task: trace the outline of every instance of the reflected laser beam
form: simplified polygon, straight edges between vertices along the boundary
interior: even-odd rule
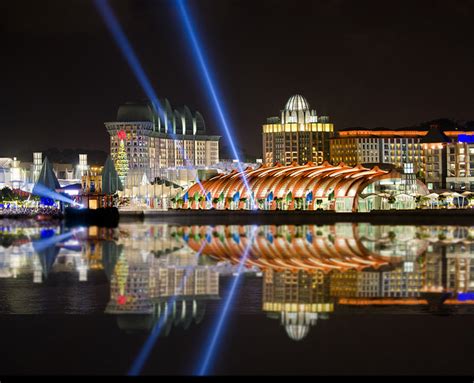
[[[81,231],[82,229],[83,228],[76,230],[72,230],[68,232],[57,235],[47,238],[34,241],[33,242],[33,246],[35,250],[37,252],[45,250],[45,249],[54,245],[59,242],[62,242],[76,234],[77,231]]]
[[[237,275],[232,282],[232,284],[221,311],[215,326],[215,330],[212,334],[205,352],[205,355],[197,372],[199,376],[207,375],[211,365],[211,363],[216,352],[216,348],[226,319],[231,305],[233,303],[244,265],[248,257],[257,230],[257,226],[253,226],[249,240],[242,255],[237,271]]]
[[[185,0],[177,0],[178,6],[188,39],[195,56],[199,64],[203,79],[209,93],[211,99],[214,106],[215,112],[220,122],[230,147],[234,156],[238,161],[237,165],[243,181],[248,193],[251,206],[256,207],[252,192],[245,174],[233,139],[234,135],[232,134],[230,126],[227,119],[216,88],[214,84],[215,83],[209,71],[209,67],[202,53],[201,45],[187,9]]]
[[[137,357],[134,361],[128,373],[128,376],[138,376],[141,372],[159,336],[168,317],[172,310],[167,308],[173,306],[177,299],[177,294],[169,298],[167,303],[167,307],[165,313],[158,322],[153,328],[149,336],[145,342]],[[205,246],[206,242],[204,239],[201,245],[195,256],[197,259],[200,256]],[[181,290],[184,284],[185,278],[183,278],[180,285],[179,290]],[[185,270],[188,271],[188,268]]]

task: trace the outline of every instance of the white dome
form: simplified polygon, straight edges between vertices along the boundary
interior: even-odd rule
[[[299,341],[305,338],[309,332],[309,325],[298,325],[290,324],[285,326],[285,329],[288,335],[292,340]]]
[[[285,106],[285,110],[292,111],[305,110],[309,110],[310,108],[309,104],[306,99],[301,95],[297,94],[290,97]]]

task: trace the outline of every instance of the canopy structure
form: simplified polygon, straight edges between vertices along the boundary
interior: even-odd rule
[[[121,181],[115,168],[114,163],[109,155],[105,163],[104,168],[102,175],[102,189],[104,193],[108,195],[112,195],[119,191],[123,191],[123,186]]]
[[[407,189],[398,187],[406,184],[403,175],[394,170],[390,171],[383,170],[376,166],[370,169],[359,165],[354,167],[346,166],[343,162],[336,166],[326,162],[319,165],[309,162],[303,166],[296,163],[286,166],[279,164],[273,166],[263,165],[256,169],[248,168],[242,172],[233,171],[225,175],[221,174],[199,184],[193,185],[188,191],[188,195],[192,197],[196,193],[203,195],[210,193],[213,199],[232,200],[236,194],[242,199],[267,200],[270,192],[276,202],[280,199],[289,200],[298,200],[302,198],[308,202],[308,209],[315,209],[321,199],[331,200],[350,199],[345,205],[356,211],[359,195],[372,193],[392,195],[401,192],[407,193]],[[426,186],[417,180],[414,184],[413,195],[424,195],[428,193]],[[376,182],[386,184],[381,188],[366,188]],[[307,196],[311,196],[309,202]]]
[[[42,166],[38,179],[33,189],[33,194],[35,194],[35,188],[37,188],[37,185],[41,185],[45,187],[49,190],[53,191],[60,188],[60,185],[54,172],[51,164],[47,157],[45,157]]]

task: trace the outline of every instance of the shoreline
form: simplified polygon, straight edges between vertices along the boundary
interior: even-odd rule
[[[208,224],[212,225],[223,224],[231,225],[256,224],[311,224],[358,223],[367,223],[381,225],[474,225],[474,209],[451,209],[421,210],[394,210],[374,211],[366,213],[345,213],[330,211],[287,211],[279,210],[275,211],[225,210],[170,210],[166,211],[154,210],[119,211],[121,222],[140,221],[194,225],[201,225]]]
[[[144,221],[149,222],[190,225],[221,225],[279,224],[300,225],[309,224],[322,225],[340,223],[368,223],[376,225],[449,225],[474,226],[474,209],[400,210],[390,210],[374,211],[365,213],[351,212],[346,213],[330,211],[294,211],[274,210],[270,211],[260,210],[255,211],[247,210],[188,210],[119,210],[119,222],[133,222]],[[59,223],[67,221],[64,217],[50,217],[38,218],[38,216],[8,215],[0,216],[0,220],[32,220],[42,224],[50,222]],[[71,222],[75,225],[85,222],[72,218]]]

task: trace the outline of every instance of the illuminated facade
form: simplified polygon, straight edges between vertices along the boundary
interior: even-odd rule
[[[457,142],[454,142],[448,145],[447,152],[446,169],[447,167],[446,187],[452,190],[456,190],[465,191],[465,190],[474,191],[474,135],[469,135],[459,135]]]
[[[15,157],[11,158],[0,158],[0,188],[7,187],[14,189],[21,189],[27,191],[31,191],[40,174],[44,159],[42,152],[33,152],[33,162],[23,162]],[[61,186],[65,186],[80,182],[81,178],[89,169],[87,154],[79,154],[79,160],[76,165],[72,164],[54,163],[52,165],[53,171],[57,178]]]
[[[448,188],[452,190],[474,190],[474,133],[468,128],[442,128],[437,124],[431,124],[430,126],[390,130],[380,128],[371,130],[360,128],[353,128],[340,131],[337,136],[331,139],[331,160],[335,163],[343,162],[348,165],[353,166],[360,164],[390,164],[399,169],[405,169],[408,165],[427,186],[429,190],[436,190]]]
[[[338,136],[331,139],[330,145],[331,161],[335,163],[343,162],[348,165],[353,166],[360,164],[392,164],[396,167],[401,169],[405,163],[412,163],[416,173],[423,168],[423,150],[420,139],[425,133],[415,130],[397,130],[379,129],[369,130],[361,128],[352,128],[338,132]]]
[[[263,125],[262,135],[263,143],[263,162],[266,164],[272,164],[279,163],[288,165],[293,162],[302,164],[311,161],[315,163],[321,163],[329,159],[329,140],[333,135],[334,129],[334,125],[329,122],[329,117],[325,116],[317,116],[316,111],[311,109],[306,99],[300,95],[294,95],[289,99],[281,113],[281,117],[271,117],[267,119],[267,123]]]
[[[325,162],[320,165],[309,163],[302,165],[293,164],[286,166],[281,165],[271,166],[263,165],[256,169],[248,169],[241,173],[236,171],[223,175],[218,175],[198,185],[193,185],[185,194],[186,199],[182,207],[196,209],[252,209],[251,200],[255,202],[258,208],[264,210],[272,210],[276,209],[289,210],[299,209],[304,210],[369,211],[374,209],[415,208],[414,196],[427,194],[428,190],[422,182],[414,178],[408,179],[396,171],[389,172],[376,167],[370,169],[362,166],[351,167],[342,163],[336,166]],[[250,196],[243,180],[245,176],[252,194]],[[393,196],[391,201],[387,195]]]
[[[186,106],[173,110],[167,99],[162,102],[163,110],[163,117],[158,112],[150,103],[127,103],[119,107],[117,115],[117,121],[104,123],[110,136],[110,151],[114,160],[118,153],[122,141],[124,144],[128,158],[128,163],[131,174],[137,173],[146,174],[149,180],[153,180],[157,177],[163,177],[164,170],[169,168],[211,166],[219,162],[219,136],[206,135],[206,127],[202,115],[198,112],[193,112]]]

